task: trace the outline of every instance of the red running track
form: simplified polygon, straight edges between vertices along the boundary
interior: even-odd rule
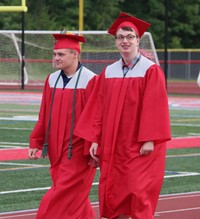
[[[200,145],[200,136],[196,136],[194,137],[187,137],[173,138],[171,141],[167,142],[167,149],[180,148],[192,148],[199,147]],[[7,149],[0,149],[0,161],[15,160],[28,159],[28,148],[12,148]],[[37,155],[39,157],[41,157],[41,151],[39,151]]]
[[[156,210],[155,219],[200,219],[200,192],[192,192],[194,193],[189,193],[173,195],[168,195],[160,196],[157,208]],[[24,211],[20,211],[8,213],[0,213],[0,219],[35,219],[36,211],[37,210],[28,210]],[[93,207],[96,213],[96,218],[94,219],[99,219],[99,214],[98,212],[99,208],[98,203],[93,203]]]

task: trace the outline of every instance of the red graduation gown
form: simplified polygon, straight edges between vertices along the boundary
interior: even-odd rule
[[[49,140],[48,153],[51,166],[50,171],[53,183],[52,187],[44,196],[41,201],[36,219],[64,219],[68,218],[73,219],[90,219],[94,218],[94,213],[88,197],[95,173],[95,169],[88,165],[89,161],[89,156],[84,156],[84,148],[89,143],[82,139],[76,136],[73,136],[73,141],[72,158],[69,160],[67,156],[72,115],[72,104],[75,84],[77,79],[78,71],[76,73],[63,90],[63,80],[60,76],[56,87],[52,110],[51,123],[49,135]],[[60,71],[56,71],[56,72],[47,77],[44,88],[41,106],[39,115],[39,119],[30,136],[30,148],[42,148],[47,128],[51,105],[52,93]],[[75,119],[75,125],[79,118],[90,94],[93,88],[96,78],[94,73],[84,67],[83,66],[78,83],[76,94]]]
[[[152,219],[155,211],[164,176],[165,161],[166,141],[171,139],[167,92],[166,92],[164,74],[160,67],[141,55],[140,60],[133,69],[128,72],[125,78],[123,78],[122,65],[122,61],[120,60],[109,66],[103,71],[99,77],[98,84],[94,90],[97,93],[95,99],[90,99],[75,129],[75,134],[84,138],[90,141],[99,143],[100,155],[100,163],[101,173],[99,190],[100,212],[101,216],[111,219],[121,214],[129,215],[135,219]],[[145,156],[141,156],[139,152],[142,144],[148,141],[153,141],[155,146],[154,151],[149,155]],[[92,108],[89,103],[93,104],[94,113],[91,112]],[[95,115],[93,121],[90,115]],[[98,97],[98,101],[95,101]]]

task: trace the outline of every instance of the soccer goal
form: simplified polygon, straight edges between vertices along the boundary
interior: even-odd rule
[[[55,70],[52,64],[52,55],[53,43],[54,41],[52,35],[54,33],[60,33],[57,31],[25,31],[25,38],[24,42],[25,50],[25,54],[24,61],[25,59],[24,76],[24,85],[29,87],[42,86],[47,75]],[[88,43],[82,44],[82,49],[81,62],[87,67],[96,73],[99,74],[105,66],[119,59],[119,54],[114,44],[114,38],[105,31],[71,31],[72,33],[84,35]],[[21,53],[22,39],[22,35],[21,31],[0,31],[0,85],[1,87],[5,85],[12,87],[21,84],[21,65],[22,57]],[[145,54],[151,58],[155,63],[159,64],[157,55],[152,36],[149,32],[146,32],[141,39],[140,47]]]

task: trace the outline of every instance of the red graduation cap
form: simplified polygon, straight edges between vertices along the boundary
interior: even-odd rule
[[[147,22],[130,15],[127,14],[123,12],[121,12],[117,18],[111,26],[108,31],[111,35],[116,35],[117,30],[123,27],[130,27],[134,29],[139,37],[141,38],[144,33],[149,27],[151,24]]]
[[[77,50],[80,54],[80,44],[78,43],[82,42],[86,42],[85,38],[82,36],[73,34],[66,32],[68,33],[60,34],[53,34],[54,39],[56,40],[54,44],[54,48],[55,50],[58,49],[72,49]]]

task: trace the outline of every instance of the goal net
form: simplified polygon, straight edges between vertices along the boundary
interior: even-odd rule
[[[23,78],[23,82],[26,87],[30,88],[43,86],[46,76],[56,70],[52,66],[52,55],[53,43],[54,41],[52,35],[54,33],[60,33],[57,31],[25,31],[25,38],[24,43],[25,51],[25,55],[24,59],[25,65],[22,72],[22,57],[21,53],[22,41],[22,31],[0,31],[0,87],[5,85],[11,88],[17,85],[20,86]],[[108,65],[119,59],[120,55],[114,44],[114,38],[105,31],[71,31],[72,33],[84,35],[88,43],[82,44],[81,62],[87,67],[98,74]],[[148,32],[145,33],[141,39],[140,47],[145,54],[151,58],[154,62],[159,63],[153,40],[152,35]],[[21,76],[23,71],[23,77]]]

